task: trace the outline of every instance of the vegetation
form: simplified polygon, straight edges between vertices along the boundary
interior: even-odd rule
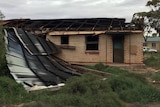
[[[5,18],[4,14],[0,11],[0,19],[1,21],[4,17]]]
[[[160,53],[145,53],[144,56],[145,56],[144,60],[144,64],[145,63],[147,67],[151,67],[158,70],[156,71],[158,72],[153,73],[152,71],[152,73],[148,73],[148,78],[149,76],[152,80],[153,81],[160,81],[160,65],[159,67],[160,63]]]
[[[105,107],[125,107],[125,106],[124,102],[135,103],[140,103],[159,102],[160,100],[160,91],[153,87],[149,85],[145,78],[141,75],[133,73],[128,72],[113,76],[107,79],[103,79],[102,77],[96,75],[90,74],[85,74],[80,77],[74,77],[69,79],[64,87],[59,92],[55,93],[50,92],[46,91],[42,91],[31,93],[27,93],[24,89],[22,85],[17,83],[16,84],[14,80],[4,77],[0,77],[0,92],[3,94],[0,94],[1,99],[0,100],[0,106],[4,105],[25,103],[23,107],[29,107],[42,106],[44,105],[48,107],[53,107],[51,106],[60,107],[70,107],[68,106],[81,107],[83,106],[88,107],[98,107],[96,106]]]
[[[145,28],[147,28],[147,29],[150,33],[150,29],[153,28],[157,31],[158,34],[160,34],[160,0],[149,0],[146,4],[147,7],[150,7],[151,10],[148,12],[143,12],[135,13],[133,17],[133,22],[138,23],[142,23],[139,21],[144,21],[145,23]]]
[[[123,102],[136,103],[142,103],[159,102],[160,100],[160,90],[157,89],[149,85],[147,81],[143,75],[133,73],[117,68],[109,67],[102,64],[104,63],[99,63],[94,66],[88,66],[86,67],[91,68],[97,70],[114,74],[114,75],[107,78],[103,78],[103,77],[92,74],[84,74],[80,77],[75,77],[71,78],[67,81],[65,86],[59,91],[55,93],[47,91],[41,91],[30,93],[27,92],[21,84],[17,83],[11,78],[9,76],[9,71],[8,71],[6,62],[5,57],[5,46],[3,38],[3,33],[0,33],[0,50],[1,48],[0,57],[0,106],[7,106],[17,104],[21,104],[25,107],[84,107],[82,106],[89,107],[125,107],[125,103]],[[150,55],[146,57],[144,62],[145,62],[147,66],[158,67],[160,58],[160,57],[159,53],[152,57],[153,54]],[[154,75],[152,75],[152,79],[159,80],[160,80],[160,74],[159,72]]]
[[[101,63],[99,63],[92,67],[88,66],[87,67],[98,70],[100,70],[96,68],[103,67],[104,67],[102,71],[112,73],[117,75],[112,76],[107,80],[112,89],[112,91],[116,93],[119,97],[122,100],[126,102],[133,103],[137,103],[135,102],[141,103],[158,102],[160,101],[160,90],[157,89],[149,85],[144,75],[132,73],[125,70],[122,70],[118,68],[106,67]],[[160,78],[158,76],[157,74],[156,76],[159,80]],[[153,75],[154,79],[155,77],[155,75]]]
[[[114,74],[119,74],[126,73],[129,71],[121,69],[117,67],[118,68],[114,67],[110,67],[106,66],[102,63],[100,63],[102,62],[98,63],[93,66],[84,66],[87,68],[101,71]]]
[[[153,74],[152,75],[151,77],[153,81],[160,81],[160,71],[157,72]]]
[[[145,55],[144,62],[146,65],[146,66],[151,67],[156,69],[160,69],[160,65],[159,67],[160,63],[160,53],[146,53],[145,52],[144,57]]]
[[[9,71],[7,65],[5,56],[6,52],[4,40],[4,37],[3,28],[4,27],[0,26],[0,76],[7,76],[5,75],[9,76]]]
[[[134,103],[137,102],[141,103],[156,102],[160,101],[160,91],[153,87],[147,84],[148,83],[144,80],[139,78],[140,75],[134,76],[133,77],[130,75],[134,75],[132,74],[128,74],[131,76],[128,77],[124,75],[118,76],[117,78],[116,76],[109,79],[109,82],[114,92],[116,92],[119,96],[119,98],[126,102]],[[138,77],[138,78],[135,77],[139,76]]]
[[[18,84],[13,80],[7,77],[0,77],[0,93],[1,91],[0,98],[0,104],[12,104],[19,103],[23,101],[24,99],[25,101],[24,96],[25,96],[27,92],[26,92],[21,84]],[[1,106],[3,105],[0,105]]]
[[[110,86],[107,81],[102,79],[103,78],[92,74],[85,74],[81,77],[75,77],[68,80],[66,85],[60,92],[58,96],[60,98],[55,101],[56,105],[56,107],[62,107],[66,105],[70,106],[79,107],[85,106],[86,107],[124,107],[124,105],[122,101],[118,98],[117,94],[113,92]]]
[[[97,76],[92,74],[85,74],[81,77],[75,77],[68,80],[66,85],[63,89],[56,93],[49,92],[47,91],[43,91],[31,93],[27,93],[24,89],[21,84],[16,83],[11,79],[4,77],[0,77],[0,92],[3,94],[0,94],[0,106],[12,104],[18,104],[25,103],[24,107],[25,106],[31,107],[33,104],[33,107],[37,106],[44,105],[48,107],[72,107],[70,106],[77,107],[83,107],[81,106],[90,107],[98,107],[96,106],[105,107],[125,107],[124,102],[120,100],[117,94],[113,92],[110,86],[107,81],[103,80],[102,77]],[[33,101],[36,103],[28,103],[26,102],[31,102]]]

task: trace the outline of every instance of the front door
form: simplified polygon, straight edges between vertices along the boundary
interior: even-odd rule
[[[113,36],[113,62],[118,63],[123,63],[124,61],[124,36],[123,36],[115,35],[117,36]]]

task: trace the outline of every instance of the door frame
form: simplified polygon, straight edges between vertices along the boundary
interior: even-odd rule
[[[113,47],[113,63],[124,63],[124,35],[115,35],[113,37],[112,35],[112,40],[113,42],[112,41]],[[121,56],[118,56],[119,55]]]

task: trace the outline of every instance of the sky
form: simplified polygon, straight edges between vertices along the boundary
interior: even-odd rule
[[[5,19],[19,19],[23,18],[38,19],[55,19],[74,18],[125,18],[127,22],[130,22],[134,13],[139,12],[145,11],[149,11],[149,8],[145,6],[148,0],[0,0],[0,8],[1,12],[5,15]]]

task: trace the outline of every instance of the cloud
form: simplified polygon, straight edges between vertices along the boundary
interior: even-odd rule
[[[53,18],[82,18],[101,17],[114,17],[127,18],[127,20],[130,20],[132,16],[135,12],[137,12],[145,10],[145,6],[146,0],[42,0],[44,1],[36,0],[4,0],[6,1],[1,1],[0,6],[1,7],[0,10],[3,12],[7,19],[18,18],[30,18],[34,19]]]

